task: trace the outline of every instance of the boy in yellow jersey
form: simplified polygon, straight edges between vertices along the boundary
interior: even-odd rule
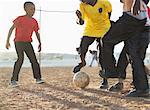
[[[73,72],[76,73],[80,71],[80,69],[86,65],[85,57],[88,50],[89,45],[91,45],[96,39],[99,44],[101,47],[100,40],[105,34],[106,34],[110,27],[111,26],[110,19],[109,19],[111,14],[112,8],[112,7],[109,1],[107,0],[80,0],[81,2],[80,7],[80,11],[78,10],[77,9],[76,14],[79,20],[77,23],[81,25],[83,25],[85,21],[86,23],[85,28],[83,34],[83,36],[81,40],[80,47],[80,57],[81,61],[78,65],[74,67]],[[101,57],[99,57],[100,59],[100,63],[101,61]],[[102,68],[104,67],[101,64]],[[101,48],[99,48],[100,50],[101,51]],[[99,53],[101,54],[101,52]]]

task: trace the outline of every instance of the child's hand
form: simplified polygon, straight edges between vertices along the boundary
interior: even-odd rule
[[[83,18],[82,17],[82,15],[80,11],[78,10],[76,10],[76,14],[79,19]]]
[[[41,44],[39,44],[38,48],[38,52],[41,52]]]
[[[6,49],[9,49],[10,45],[10,43],[8,42],[6,42]]]

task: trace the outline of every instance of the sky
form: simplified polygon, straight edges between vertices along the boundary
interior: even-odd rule
[[[79,46],[82,35],[82,34],[84,27],[76,24],[77,16],[76,18],[75,12],[79,7],[79,0],[29,0],[35,3],[36,9],[35,15],[33,16],[39,23],[40,27],[40,31],[42,46],[42,52],[45,53],[61,53],[76,54],[75,48]],[[0,52],[15,52],[14,43],[13,41],[14,37],[14,31],[10,39],[11,47],[9,50],[5,49],[5,45],[8,32],[12,24],[12,22],[17,16],[24,15],[25,13],[23,9],[23,3],[27,0],[0,0],[0,27],[1,25],[0,34]],[[108,0],[112,3],[113,9],[111,20],[112,20],[116,21],[122,14],[122,6],[119,1],[121,0]],[[35,36],[35,34],[33,34],[33,41],[32,43],[35,50],[35,52],[37,52],[38,42]],[[121,51],[121,47],[124,45],[120,44],[115,47],[115,51]],[[90,49],[94,49],[96,48],[95,43],[94,43],[88,48]],[[60,13],[59,11],[66,11],[69,13]],[[45,11],[39,11],[40,9]],[[52,12],[54,11],[58,11],[59,12]]]

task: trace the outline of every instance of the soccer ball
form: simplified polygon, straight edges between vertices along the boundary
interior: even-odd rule
[[[73,84],[77,87],[83,89],[87,86],[88,86],[88,85],[90,81],[90,79],[87,73],[83,72],[79,72],[75,74],[74,73],[73,80]]]

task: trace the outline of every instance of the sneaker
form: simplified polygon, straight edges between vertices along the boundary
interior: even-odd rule
[[[11,86],[13,87],[17,87],[18,85],[16,81],[14,80],[13,79],[10,83]]]
[[[108,83],[107,79],[103,79],[103,81],[100,86],[100,89],[108,89]]]
[[[109,91],[116,92],[118,92],[122,90],[123,88],[123,83],[118,83],[114,85],[115,86],[110,87]]]
[[[100,89],[108,89],[108,84],[101,84],[100,87]]]
[[[82,67],[83,67],[87,64],[79,63],[78,65],[74,67],[73,72],[74,73],[76,73],[80,71]]]
[[[41,79],[36,79],[36,83],[39,84],[41,84],[45,82]]]
[[[146,90],[142,91],[144,90],[140,91],[142,90],[134,90],[130,92],[125,96],[128,97],[149,97],[150,96],[149,91],[149,89]]]

